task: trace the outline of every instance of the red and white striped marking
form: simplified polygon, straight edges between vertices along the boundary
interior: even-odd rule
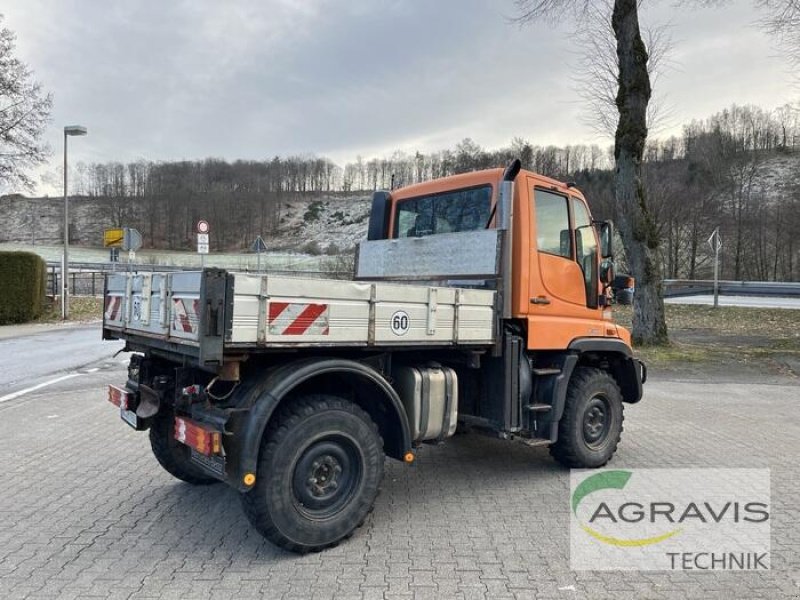
[[[173,306],[171,326],[172,330],[187,333],[193,334],[197,332],[199,321],[199,300],[195,299],[191,301],[191,314],[187,306],[190,300],[183,298],[173,298]]]
[[[104,315],[106,321],[115,321],[119,319],[121,306],[121,296],[106,296],[105,300]]]
[[[270,302],[268,320],[269,335],[329,335],[329,304]]]

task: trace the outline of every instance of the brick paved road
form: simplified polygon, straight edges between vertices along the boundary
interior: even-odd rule
[[[252,532],[240,510],[236,493],[221,485],[197,489],[172,479],[151,458],[146,436],[127,429],[104,398],[103,383],[123,380],[122,366],[115,364],[0,405],[0,598],[362,598],[597,598],[800,598],[800,421],[797,417],[800,389],[796,381],[757,385],[652,380],[644,402],[628,409],[622,446],[613,467],[771,467],[773,499],[773,571],[756,573],[716,573],[570,572],[568,560],[568,473],[555,465],[545,451],[472,436],[458,436],[443,447],[425,448],[414,468],[390,462],[374,514],[349,542],[323,553],[300,557],[279,551]]]

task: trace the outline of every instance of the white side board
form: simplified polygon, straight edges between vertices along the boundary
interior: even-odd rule
[[[280,346],[333,345],[339,344],[392,346],[417,345],[490,344],[494,341],[494,291],[409,285],[381,282],[374,283],[301,278],[268,275],[258,276],[235,273],[234,278],[234,301],[231,343]]]

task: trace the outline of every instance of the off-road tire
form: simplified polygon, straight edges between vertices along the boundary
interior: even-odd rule
[[[190,449],[185,445],[174,439],[174,414],[172,410],[163,409],[154,417],[149,430],[149,435],[152,451],[160,465],[170,474],[183,481],[193,485],[207,485],[220,482],[219,480],[206,474],[198,467],[191,463],[190,456]]]
[[[272,419],[264,435],[259,455],[255,486],[241,496],[243,509],[249,521],[263,536],[284,549],[299,553],[315,552],[334,546],[351,535],[364,521],[372,509],[383,476],[384,462],[383,443],[377,427],[368,414],[352,402],[331,395],[310,395],[291,402]],[[327,488],[333,479],[335,487]]]
[[[622,395],[615,379],[607,372],[597,368],[577,367],[573,373],[569,383],[563,415],[559,423],[557,442],[550,446],[550,453],[559,463],[571,468],[594,468],[604,466],[615,453],[623,430],[623,412]],[[602,428],[598,429],[596,421],[599,413],[605,413],[605,420]]]

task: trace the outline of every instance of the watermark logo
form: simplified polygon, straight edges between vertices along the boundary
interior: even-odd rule
[[[571,515],[571,565],[573,569],[678,570],[756,570],[769,568],[770,540],[770,482],[768,469],[629,469],[625,470],[573,471],[571,475],[570,501]]]

